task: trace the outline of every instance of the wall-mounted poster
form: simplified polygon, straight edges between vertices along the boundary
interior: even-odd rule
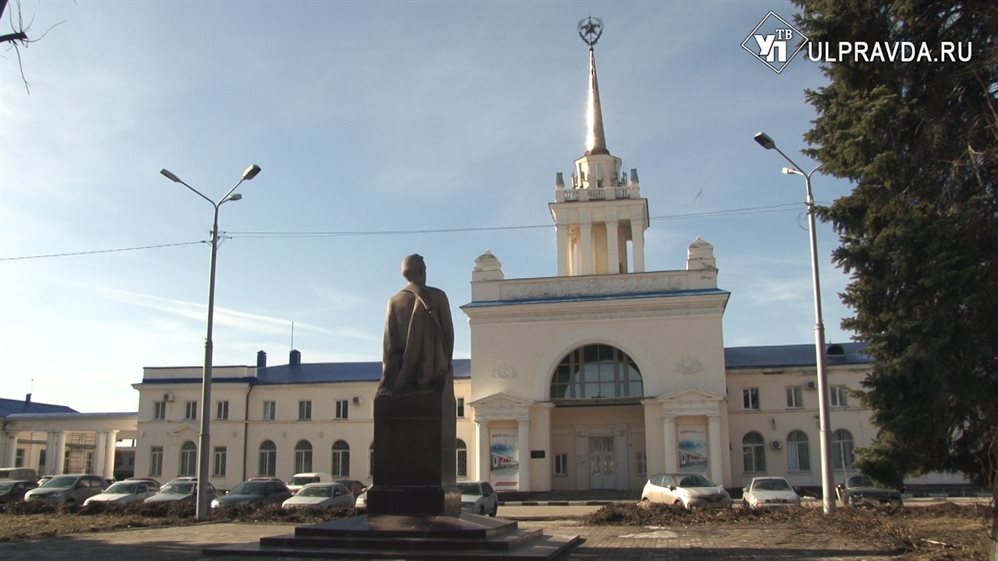
[[[518,436],[517,429],[511,428],[509,429],[491,429],[490,434],[490,447],[491,483],[497,492],[518,490],[519,461]]]
[[[706,435],[706,425],[680,425],[678,429],[678,442],[679,464],[680,472],[689,472],[708,473],[708,461]]]

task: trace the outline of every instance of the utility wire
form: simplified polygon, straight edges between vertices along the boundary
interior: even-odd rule
[[[270,231],[224,232],[224,238],[256,238],[260,239],[283,238],[311,238],[400,235],[502,231],[551,228],[551,224],[533,225],[452,228],[434,229],[353,231]],[[776,212],[781,212],[800,208],[802,203],[784,203],[784,204],[754,207],[745,207],[732,209],[650,217],[650,220],[674,220],[695,218]],[[77,256],[132,251],[210,243],[204,240],[196,241],[123,248],[13,257],[0,257],[0,262]]]
[[[0,261],[11,261],[50,258],[100,254],[107,253],[133,251],[149,249],[172,247],[208,243],[206,240],[168,244],[153,245],[125,248],[86,251],[51,254],[26,256],[6,257],[0,257]]]

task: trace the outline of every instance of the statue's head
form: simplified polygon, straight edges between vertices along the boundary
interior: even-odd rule
[[[425,284],[426,280],[426,267],[425,262],[422,256],[418,254],[413,254],[405,257],[402,262],[401,269],[403,277],[410,282],[421,284]]]

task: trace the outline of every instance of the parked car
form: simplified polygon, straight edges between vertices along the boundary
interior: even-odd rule
[[[6,467],[4,468],[0,468],[0,480],[15,480],[19,481],[32,480],[37,480],[38,476],[36,470],[32,468],[16,467]]]
[[[661,503],[690,510],[697,508],[726,508],[732,504],[732,499],[726,490],[702,475],[694,473],[660,474],[649,477],[642,491],[641,500],[656,503]]]
[[[0,503],[19,502],[23,500],[26,492],[37,487],[37,482],[33,480],[19,480],[5,479],[0,481]]]
[[[44,501],[65,504],[81,504],[87,499],[102,492],[107,485],[106,480],[101,476],[90,474],[68,474],[54,476],[42,485],[25,493],[24,501]]]
[[[354,508],[359,511],[366,511],[367,505],[367,493],[370,488],[369,486],[359,495],[355,498]]]
[[[481,515],[496,516],[499,502],[497,494],[488,482],[460,482],[456,485],[460,488],[462,510]]]
[[[333,477],[331,474],[322,472],[308,472],[295,474],[287,485],[288,489],[295,493],[309,483],[326,483],[333,482]]]
[[[276,503],[280,504],[292,496],[291,492],[283,481],[275,479],[254,479],[237,484],[226,494],[211,501],[211,507],[228,506],[243,504],[258,506],[259,505]]]
[[[777,508],[791,506],[800,506],[801,498],[784,477],[754,477],[742,491],[742,501],[744,506],[750,508]]]
[[[283,502],[282,507],[286,509],[298,507],[318,507],[336,509],[345,509],[354,508],[355,498],[347,487],[339,483],[310,483],[301,488],[296,494]]]
[[[83,502],[84,506],[94,503],[108,503],[121,504],[135,502],[139,502],[158,493],[159,489],[159,484],[154,480],[139,479],[131,480],[132,479],[113,483],[101,493],[88,498]]]
[[[347,487],[351,492],[355,498],[359,497],[367,489],[367,485],[360,481],[347,479],[339,479],[334,481],[343,485]]]
[[[901,494],[898,490],[877,487],[869,477],[861,474],[857,474],[846,477],[844,484],[837,486],[839,497],[846,506],[869,506],[882,504],[902,506]]]
[[[197,487],[198,483],[196,477],[182,477],[170,481],[161,487],[158,493],[144,499],[144,503],[171,502],[196,502]],[[216,493],[214,486],[209,482],[206,489],[209,498],[214,498]]]

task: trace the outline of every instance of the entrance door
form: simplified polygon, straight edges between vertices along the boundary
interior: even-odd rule
[[[615,485],[615,470],[614,437],[589,437],[590,455],[590,489],[613,489]]]

